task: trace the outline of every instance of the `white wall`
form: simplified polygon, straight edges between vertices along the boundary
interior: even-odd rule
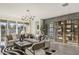
[[[40,26],[40,18],[36,17],[35,17],[31,24],[31,30],[34,35],[36,35],[36,29],[37,31],[36,26],[36,22],[39,22],[39,28]],[[39,30],[40,32],[40,27]]]

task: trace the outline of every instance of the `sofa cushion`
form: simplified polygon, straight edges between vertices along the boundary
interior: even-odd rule
[[[35,43],[32,48],[32,50],[35,50],[33,51],[44,48],[45,46],[45,42],[38,42],[40,43]]]
[[[8,40],[9,42],[9,40],[13,40],[13,38],[11,34],[6,36]]]

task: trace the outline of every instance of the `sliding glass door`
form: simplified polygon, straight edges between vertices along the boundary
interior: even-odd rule
[[[1,41],[4,41],[4,37],[6,36],[7,32],[7,21],[0,21],[0,34],[1,38],[0,36]]]
[[[1,20],[0,21],[0,42],[3,41],[7,34],[9,34],[9,33],[13,35],[20,34],[23,29],[26,33],[26,31],[28,26],[28,24],[20,22],[13,21]]]
[[[20,34],[23,29],[23,23],[18,23],[18,34]]]
[[[8,24],[9,33],[15,33],[16,35],[16,22],[13,22],[9,21]]]

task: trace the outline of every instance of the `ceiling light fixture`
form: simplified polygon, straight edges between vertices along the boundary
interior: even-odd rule
[[[66,3],[62,4],[63,7],[65,7],[69,5],[69,3]]]
[[[21,18],[24,22],[23,23],[26,21],[29,21],[29,33],[31,33],[32,29],[31,31],[32,26],[31,28],[32,22],[33,19],[34,21],[35,16],[32,16],[30,12],[30,10],[26,10],[26,15],[25,15]]]
[[[20,19],[24,20],[34,20],[34,17],[36,16],[32,16],[30,12],[30,10],[26,10],[27,13],[25,13],[27,14]]]

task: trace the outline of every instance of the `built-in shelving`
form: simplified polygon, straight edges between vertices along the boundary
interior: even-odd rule
[[[58,21],[57,24],[57,41],[62,42],[63,40],[63,22],[62,21]]]
[[[77,43],[78,44],[79,39],[78,41],[79,35],[78,36],[79,32],[78,34],[79,30],[79,26],[78,22],[79,20],[63,20],[65,21],[60,21],[56,22],[57,28],[56,27],[57,32],[57,36],[56,41],[62,42],[65,43],[70,43],[68,42]]]

